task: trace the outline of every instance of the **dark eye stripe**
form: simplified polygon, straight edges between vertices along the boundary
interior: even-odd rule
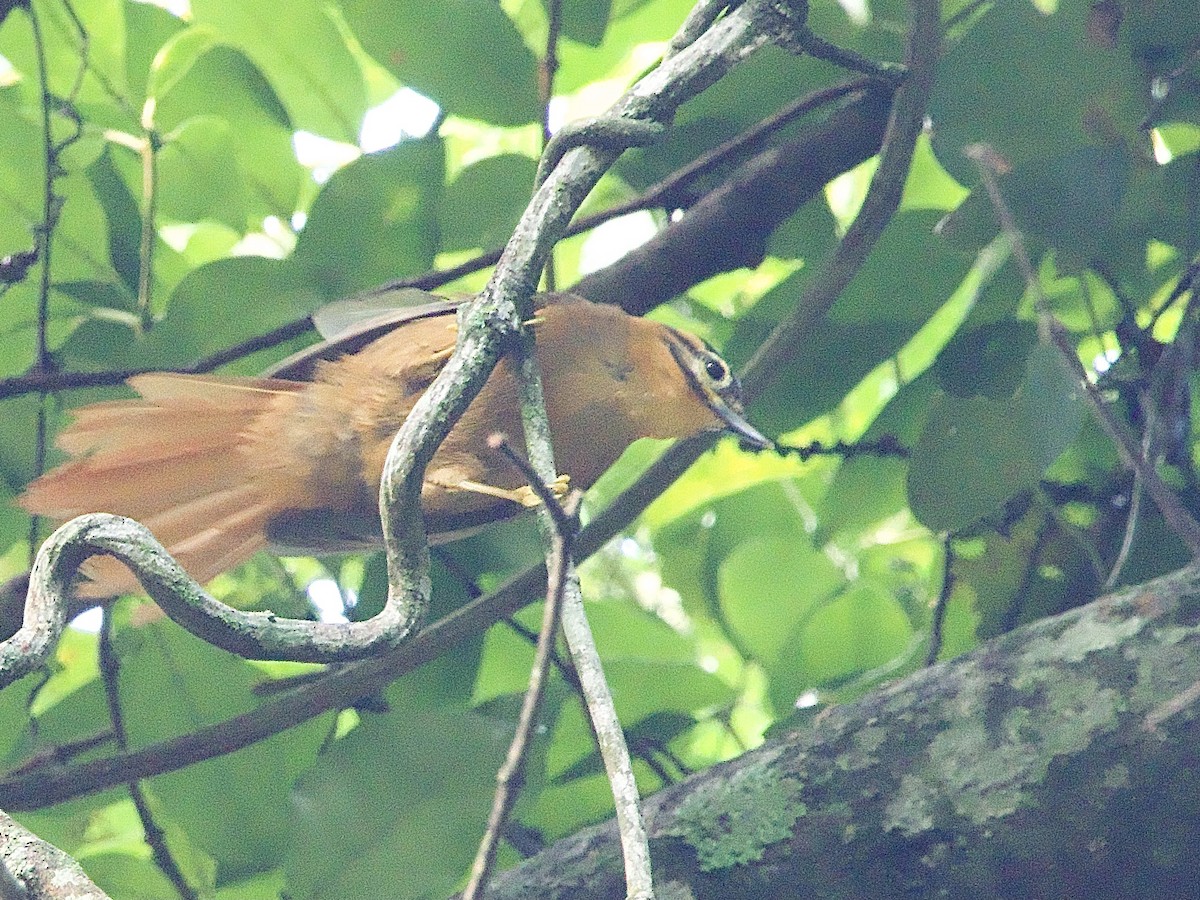
[[[706,405],[713,405],[712,395],[716,395],[725,401],[740,405],[741,399],[739,381],[728,367],[706,343],[692,336],[668,327],[664,332],[663,339],[675,360],[684,373],[690,387],[695,395]],[[700,381],[693,363],[699,361],[710,354],[714,357],[705,361],[705,367],[714,363],[721,366],[724,374],[723,379],[712,378],[715,382],[725,380],[719,387],[715,385],[707,386]]]

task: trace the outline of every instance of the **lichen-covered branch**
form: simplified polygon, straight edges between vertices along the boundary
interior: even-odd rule
[[[1200,569],[1190,568],[1007,634],[966,656],[921,671],[851,704],[834,708],[741,758],[704,772],[645,801],[659,891],[670,885],[693,896],[888,898],[910,897],[1107,898],[1200,896],[1200,871],[1193,862],[1200,826],[1192,801],[1200,733]],[[496,876],[486,897],[605,898],[619,894],[621,871],[612,823],[567,838],[524,865]]]
[[[0,811],[0,897],[10,900],[109,900],[108,896],[89,879],[77,862],[61,850],[39,839]]]
[[[411,630],[406,609],[392,603],[366,622],[341,624],[284,618],[269,612],[243,612],[212,598],[175,562],[148,529],[128,518],[102,513],[79,516],[57,529],[41,547],[32,570],[23,625],[12,638],[0,644],[0,688],[44,664],[65,624],[65,613],[72,583],[84,562],[91,556],[109,553],[131,569],[147,593],[173,620],[208,642],[247,658],[319,662],[343,661],[373,655],[400,644]]]

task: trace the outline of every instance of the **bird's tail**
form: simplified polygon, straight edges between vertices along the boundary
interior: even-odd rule
[[[240,436],[285,393],[293,393],[304,385],[272,379],[232,378],[155,373],[137,376],[128,381],[141,398],[95,404],[76,410],[74,422],[59,435],[58,443],[73,459],[31,483],[18,501],[27,511],[62,521],[87,512],[107,512],[127,516],[147,526],[195,580],[204,582],[266,547],[265,526],[278,507],[255,480]],[[95,557],[83,567],[88,580],[79,586],[79,596],[96,597],[138,589],[131,572],[111,557]]]

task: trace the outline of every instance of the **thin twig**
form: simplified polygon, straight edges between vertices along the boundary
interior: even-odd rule
[[[138,780],[130,780],[127,787],[143,829],[145,842],[150,848],[154,862],[184,900],[199,900],[199,895],[188,883],[167,845],[165,833],[155,820]],[[111,725],[118,748],[123,751],[128,749],[128,740],[119,693],[119,660],[114,650],[112,638],[112,608],[104,609],[99,638],[99,668]]]
[[[944,622],[954,585],[953,563],[955,559],[951,536],[946,534],[943,538],[943,569],[941,585],[938,598],[932,612],[929,645],[925,660],[926,667],[935,664],[942,647]]]
[[[54,189],[58,165],[55,145],[51,129],[51,110],[52,100],[44,41],[39,15],[31,3],[28,10],[38,65],[44,170],[42,219],[37,229],[37,245],[36,252],[41,264],[37,306],[36,367],[39,372],[49,371],[52,363],[48,345],[49,297],[50,292],[52,236],[59,205]]]
[[[582,699],[582,689],[569,658],[565,657],[555,648],[551,654],[551,663],[570,690],[579,698]],[[540,634],[525,626],[513,617],[503,619],[502,623],[535,648]]]
[[[561,608],[571,565],[571,547],[578,524],[577,516],[580,494],[573,493],[562,508],[553,496],[542,498],[548,509],[558,506],[558,515],[553,516],[556,530],[547,564],[548,586],[541,627],[529,683],[521,709],[516,730],[505,760],[496,775],[497,786],[487,826],[473,865],[469,882],[463,894],[464,900],[476,900],[482,893],[492,872],[502,831],[523,784],[527,755],[543,699],[550,661],[558,633]],[[523,470],[529,466],[517,464]],[[559,524],[567,526],[557,531]]]
[[[873,440],[861,440],[850,442],[839,440],[828,446],[818,440],[803,446],[796,446],[776,443],[772,449],[782,456],[795,456],[804,462],[815,456],[836,456],[848,459],[864,456],[874,456],[905,459],[911,455],[911,449],[901,444],[895,435],[884,434]]]
[[[538,74],[539,105],[542,115],[542,146],[543,154],[552,137],[550,118],[550,107],[554,89],[554,81],[559,65],[557,50],[562,23],[562,0],[550,0],[548,7],[548,27],[545,53],[539,65]],[[556,277],[553,251],[548,256],[543,274],[545,290],[556,291]]]
[[[1135,538],[1140,515],[1140,509],[1143,492],[1143,485],[1140,477],[1135,469],[1131,487],[1126,522],[1120,547],[1109,573],[1105,579],[1101,590],[1107,592],[1114,587],[1127,560]],[[1150,465],[1152,441],[1155,426],[1154,405],[1147,397],[1144,406],[1146,418],[1142,442],[1142,460]]]
[[[542,507],[552,520],[556,535],[571,532],[576,526],[572,523],[570,515],[564,508],[549,486],[542,482],[532,464],[513,447],[507,436],[501,433],[495,433],[488,437],[487,444],[491,450],[500,452],[526,478],[530,488],[541,502]]]
[[[38,750],[26,761],[8,773],[9,777],[32,771],[44,766],[65,764],[76,757],[93,751],[113,741],[114,735],[111,729],[95,734]]]

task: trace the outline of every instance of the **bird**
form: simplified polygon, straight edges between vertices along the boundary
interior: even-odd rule
[[[138,374],[126,382],[139,397],[80,406],[56,442],[70,459],[29,484],[17,502],[28,512],[61,521],[89,512],[115,513],[142,522],[192,577],[202,584],[265,549],[287,554],[319,554],[377,547],[383,542],[377,494],[386,456],[402,421],[454,351],[458,302],[422,292],[405,292],[404,306],[379,314],[377,307],[392,300],[386,295],[365,307],[376,311],[363,323],[328,325],[340,334],[288,358],[259,377],[166,373]],[[745,419],[738,380],[727,363],[709,345],[684,331],[567,293],[536,294],[532,323],[557,467],[575,488],[587,489],[638,438],[682,438],[705,430],[733,432],[747,447],[766,448],[772,444]],[[482,389],[436,452],[424,474],[420,507],[431,544],[444,543],[519,513],[537,502],[519,472],[487,443],[493,433],[521,433],[518,387],[510,362],[503,356]],[[138,590],[131,572],[112,557],[94,557],[86,562],[76,595],[95,599]]]

